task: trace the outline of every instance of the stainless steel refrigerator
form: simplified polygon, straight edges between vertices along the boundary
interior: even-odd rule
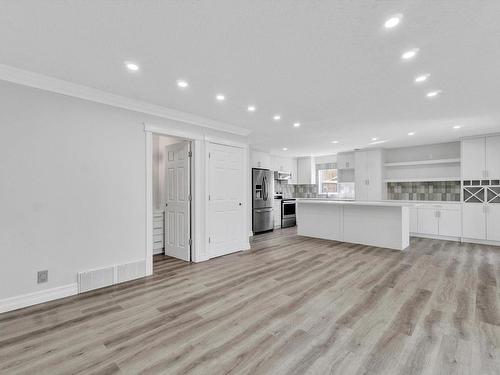
[[[253,233],[257,233],[272,230],[274,227],[273,201],[274,197],[274,177],[272,171],[267,169],[253,168],[252,171],[252,227]]]

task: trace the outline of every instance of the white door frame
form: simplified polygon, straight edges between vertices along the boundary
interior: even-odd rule
[[[203,252],[204,247],[202,242],[204,234],[204,226],[201,220],[203,216],[202,207],[202,192],[200,186],[203,179],[203,157],[204,149],[203,138],[196,134],[176,130],[150,124],[144,124],[145,135],[146,171],[146,252],[145,256],[146,264],[146,277],[153,274],[153,228],[152,220],[154,208],[153,207],[153,188],[152,184],[153,180],[153,134],[160,135],[178,137],[191,141],[191,150],[193,154],[191,161],[191,192],[192,196],[191,209],[191,231],[192,235],[191,254],[191,258],[194,263],[208,259]]]
[[[153,134],[172,136],[187,139],[191,141],[193,156],[191,162],[192,171],[191,176],[191,190],[192,194],[191,213],[191,226],[192,240],[191,253],[193,262],[200,262],[210,259],[208,238],[206,226],[209,208],[208,193],[208,177],[207,173],[208,161],[208,144],[211,142],[244,148],[245,165],[249,167],[249,148],[248,144],[215,137],[207,136],[201,132],[173,129],[165,125],[160,125],[144,123],[145,139],[146,185],[146,267],[146,275],[153,275],[153,232],[152,228],[153,208],[152,166],[153,162]],[[246,173],[246,182],[247,192],[244,197],[243,203],[247,208],[250,197],[249,173]],[[248,228],[248,222],[251,212],[247,209],[249,212],[246,218]],[[248,243],[248,237],[244,240]]]

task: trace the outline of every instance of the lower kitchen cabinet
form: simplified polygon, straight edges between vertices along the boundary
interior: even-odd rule
[[[273,203],[274,223],[274,228],[281,228],[281,204],[282,200],[280,199],[274,199]]]
[[[443,236],[454,237],[461,237],[461,213],[460,209],[456,210],[450,210],[444,209],[439,211],[439,235]]]
[[[410,232],[418,237],[419,234],[424,235],[450,237],[461,237],[461,207],[457,204],[429,204],[410,209]]]
[[[417,233],[418,231],[418,209],[413,207],[410,207],[409,211],[410,213],[410,233]]]
[[[434,235],[439,235],[439,220],[436,209],[432,208],[417,208],[418,216],[418,229],[417,233],[423,234]]]
[[[463,203],[463,238],[494,241],[500,241],[500,204]]]
[[[486,210],[487,234],[487,239],[493,241],[500,241],[500,204],[496,203],[494,204],[490,204],[486,206]]]
[[[463,203],[463,238],[479,239],[486,240],[486,219],[484,205],[479,203]]]

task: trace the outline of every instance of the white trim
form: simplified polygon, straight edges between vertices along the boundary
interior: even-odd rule
[[[0,300],[0,313],[6,312],[42,303],[78,294],[78,289],[77,282],[73,284],[69,284],[53,288],[22,295],[8,298]]]
[[[127,97],[122,96],[45,75],[0,64],[0,79],[6,81],[78,98],[112,106],[146,114],[159,117],[188,123],[202,127],[230,133],[243,136],[247,136],[251,131],[248,129],[191,114]]]
[[[153,134],[150,132],[145,132],[146,168],[146,234],[145,275],[149,276],[153,274],[153,202],[153,189],[152,185],[153,175]]]
[[[500,246],[500,242],[498,241],[488,240],[484,240],[468,238],[462,238],[462,242],[469,243],[479,244],[484,245],[496,246]]]
[[[438,235],[426,234],[414,233],[410,233],[410,237],[414,237],[423,238],[440,240],[451,241],[460,242],[461,237],[447,236]]]
[[[226,139],[224,138],[210,136],[206,136],[205,135],[204,140],[211,143],[219,144],[228,146],[241,148],[245,149],[249,149],[249,144],[242,142],[235,141]]]
[[[144,128],[145,132],[149,132],[160,135],[183,138],[193,140],[202,140],[205,138],[200,133],[196,132],[183,131],[172,129],[167,126],[147,123],[144,123]]]

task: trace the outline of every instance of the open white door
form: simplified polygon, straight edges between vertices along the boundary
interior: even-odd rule
[[[212,143],[210,147],[209,168],[209,192],[210,196],[209,207],[209,248],[210,257],[215,257],[242,250],[245,242],[245,235],[246,227],[244,197],[246,190],[244,184],[245,179],[244,160],[244,150],[241,148]]]
[[[166,204],[165,211],[165,254],[186,261],[190,261],[190,155],[190,142],[186,141],[166,146],[166,154],[165,193],[165,200]]]

